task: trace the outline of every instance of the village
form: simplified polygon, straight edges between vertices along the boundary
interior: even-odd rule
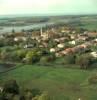
[[[15,32],[15,30],[12,30],[12,32],[8,34],[4,34],[0,35],[0,47],[1,45],[0,57],[1,61],[6,59],[10,61],[10,57],[12,62],[14,60],[12,59],[18,58],[15,60],[22,62],[30,62],[31,64],[32,60],[33,57],[34,59],[33,63],[34,62],[38,62],[37,61],[42,57],[43,60],[46,59],[46,60],[50,58],[43,58],[42,56],[46,56],[45,57],[48,55],[55,56],[52,58],[64,58],[65,56],[76,55],[85,55],[85,54],[94,59],[96,59],[97,57],[97,49],[96,51],[97,45],[97,32],[95,31],[90,31],[82,29],[78,29],[65,26],[66,25],[63,25],[59,26],[53,26],[42,28],[42,27],[39,29],[30,31],[26,31],[22,30],[21,32]],[[13,51],[15,51],[17,50],[17,54],[14,54]],[[35,59],[37,57],[39,57],[39,59]],[[7,48],[5,51],[4,49],[7,47]],[[45,61],[41,62],[44,63],[44,62]],[[37,50],[37,54],[36,52]],[[14,50],[13,49],[14,47]],[[10,50],[11,49],[13,50]]]

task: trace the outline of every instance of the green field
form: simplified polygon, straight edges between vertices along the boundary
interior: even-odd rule
[[[77,27],[87,29],[90,31],[96,30],[97,32],[97,16],[89,16],[91,17],[87,16],[89,17],[81,17],[80,19],[81,27],[80,25]]]
[[[97,73],[97,70],[91,70],[93,71],[87,70],[88,71],[75,69],[63,68],[59,68],[47,67],[41,66],[39,67],[35,65],[23,65],[25,66],[18,67],[18,68],[5,73],[0,74],[0,85],[1,85],[7,80],[12,79],[16,79],[19,85],[23,88],[23,87],[28,88],[37,88],[41,90],[48,91],[49,95],[52,96],[52,100],[78,100],[79,97],[83,99],[80,100],[97,100],[97,85],[95,84],[90,85],[88,82],[88,78],[93,75]]]
[[[97,32],[97,21],[93,22],[92,21],[88,22],[83,22],[83,25],[78,27],[82,28],[87,29],[90,31],[96,30]]]

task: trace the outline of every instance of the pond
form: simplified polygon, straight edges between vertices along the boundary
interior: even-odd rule
[[[12,64],[0,63],[0,73],[3,72],[8,71],[10,69],[14,68],[15,64]]]

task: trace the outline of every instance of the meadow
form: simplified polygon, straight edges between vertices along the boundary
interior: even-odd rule
[[[88,81],[88,80],[91,76],[96,75],[97,71],[97,69],[90,70],[86,70],[72,69],[68,68],[56,67],[56,68],[52,66],[52,67],[41,66],[35,65],[18,65],[21,66],[16,68],[16,69],[0,74],[0,84],[2,87],[2,84],[6,81],[10,79],[16,79],[17,83],[22,87],[20,88],[28,88],[32,89],[34,88],[39,89],[44,91],[48,91],[48,92],[52,99],[50,100],[78,100],[78,98],[81,98],[81,100],[97,100],[97,84],[90,84]]]

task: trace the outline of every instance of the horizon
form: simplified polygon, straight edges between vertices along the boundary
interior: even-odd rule
[[[0,15],[0,18],[10,18],[23,17],[47,17],[60,16],[96,16],[97,14],[96,13],[94,14],[12,14]]]

